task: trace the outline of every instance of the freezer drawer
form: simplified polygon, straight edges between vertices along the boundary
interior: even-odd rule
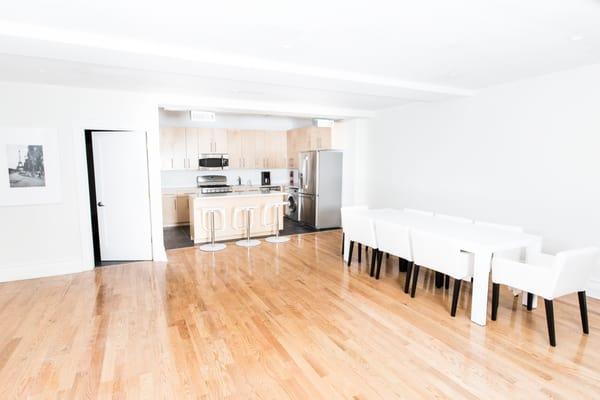
[[[316,210],[316,196],[303,194],[298,194],[298,217],[299,221],[306,224],[311,226],[315,226]]]

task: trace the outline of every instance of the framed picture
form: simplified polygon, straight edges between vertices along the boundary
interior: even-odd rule
[[[0,127],[0,206],[7,206],[37,204],[47,204],[60,202],[61,198],[57,135],[57,131],[53,129],[15,128]]]

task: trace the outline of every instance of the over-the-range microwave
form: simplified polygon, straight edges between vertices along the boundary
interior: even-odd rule
[[[229,155],[225,153],[203,153],[205,154],[200,154],[198,162],[198,169],[203,170],[221,170],[229,168]]]

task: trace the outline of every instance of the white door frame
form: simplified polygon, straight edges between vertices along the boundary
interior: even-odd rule
[[[145,132],[147,140],[150,214],[152,249],[152,257],[154,261],[167,261],[162,228],[162,203],[160,177],[160,161],[158,128],[123,126],[122,124],[93,121],[74,123],[73,129],[74,133],[73,138],[74,168],[77,185],[77,205],[79,209],[79,222],[80,230],[82,263],[81,271],[91,270],[95,267],[89,191],[85,137],[85,130],[108,130]]]

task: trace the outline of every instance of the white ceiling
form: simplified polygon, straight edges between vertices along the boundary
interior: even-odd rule
[[[0,79],[92,87],[103,87],[274,102],[297,102],[352,109],[375,110],[414,101],[433,101],[456,96],[467,96],[484,87],[593,63],[600,63],[600,1],[596,0],[492,0],[346,1],[225,0],[205,2],[201,1],[109,0],[98,1],[60,0],[51,2],[40,0],[0,2]]]

